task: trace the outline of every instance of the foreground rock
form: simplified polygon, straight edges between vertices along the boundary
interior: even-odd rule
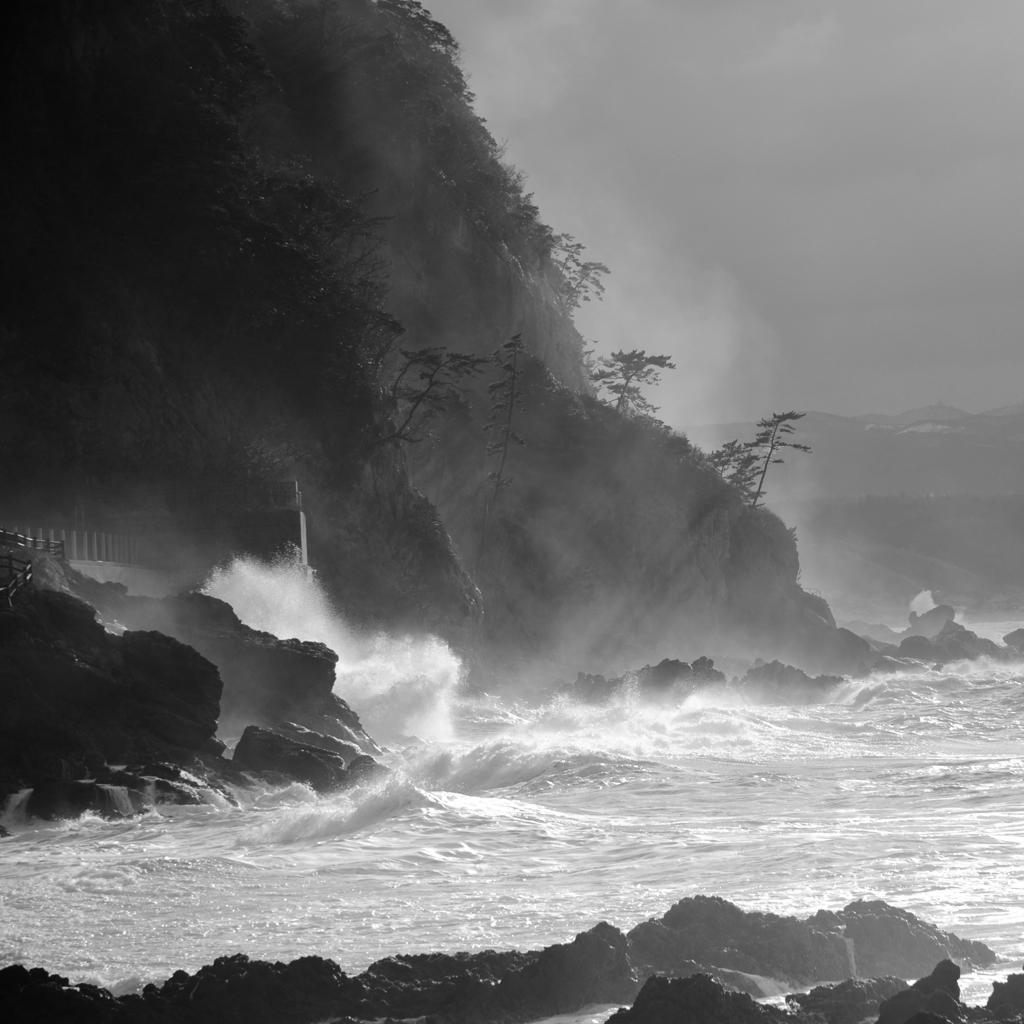
[[[929,972],[937,961],[948,958],[976,967],[992,965],[996,956],[986,945],[948,934],[906,912],[879,901],[855,901],[839,912],[821,911],[806,920],[743,910],[720,897],[695,896],[679,901],[660,919],[641,923],[628,933],[631,960],[640,973],[685,974],[697,965],[702,971],[719,968],[783,980],[794,987],[855,977],[917,977]]]
[[[287,964],[252,961],[242,954],[221,958],[191,975],[179,970],[162,987],[147,985],[142,995],[114,998],[109,992],[87,985],[70,986],[66,978],[15,965],[0,971],[0,1003],[10,1024],[73,1020],[141,1024],[312,1024],[317,1021],[429,1017],[432,1021],[465,1024],[482,1021],[522,1022],[578,1009],[590,1002],[616,1003],[633,999],[639,985],[628,961],[625,936],[610,925],[600,924],[571,942],[532,953],[486,953],[449,956],[396,957],[377,962],[361,975],[349,978],[333,961],[307,956]]]
[[[164,803],[193,804],[216,798],[231,801],[230,786],[252,784],[242,770],[259,772],[276,782],[300,781],[322,792],[369,778],[383,770],[364,750],[377,748],[347,705],[333,694],[335,655],[322,645],[282,640],[243,628],[227,604],[197,594],[166,603],[126,598],[121,587],[88,581],[62,562],[44,559],[39,578],[60,590],[31,585],[18,593],[11,608],[0,608],[0,809],[12,794],[22,793],[16,811],[46,821],[93,813],[109,818],[128,817]],[[212,650],[243,652],[234,662],[237,711],[242,705],[237,693],[243,679],[251,680],[257,706],[272,717],[288,713],[302,720],[283,719],[276,732],[251,733],[235,763],[221,756],[226,746],[217,738],[224,688],[218,667],[192,646],[154,629],[128,630],[119,635],[104,628],[91,605],[66,592],[80,585],[103,607],[139,600],[143,609],[178,610],[183,618],[206,624]],[[151,625],[159,616],[138,616],[140,625]],[[320,724],[331,733],[313,730],[309,723]]]
[[[379,754],[381,748],[366,734],[357,715],[346,702],[333,693],[337,655],[323,643],[281,638],[243,624],[228,603],[195,591],[160,599],[107,594],[107,612],[129,628],[158,630],[192,647],[218,667],[224,684],[221,713],[221,729],[230,735],[250,723],[277,728],[289,722],[358,747],[365,754]]]
[[[323,742],[327,738],[303,729],[305,734],[321,742],[316,745],[302,743],[273,731],[254,726],[247,726],[233,753],[232,763],[242,770],[272,776],[279,775],[308,785],[319,793],[326,793],[386,773],[386,769],[369,756],[356,751],[356,755],[347,761],[341,754],[324,748]]]
[[[967,1008],[960,1001],[960,991],[958,981],[961,972],[959,966],[948,960],[942,960],[929,975],[918,980],[909,988],[895,994],[883,1002],[879,1008],[878,1024],[902,1024],[923,1014],[935,1016],[946,1021],[955,1022],[966,1020]]]
[[[97,1024],[314,1024],[319,1021],[425,1020],[433,1024],[518,1024],[560,1014],[573,1014],[590,1005],[634,1004],[611,1017],[618,1024],[659,1024],[682,1021],[704,1024],[852,1024],[878,1016],[879,1024],[904,1024],[916,1014],[939,1014],[930,1024],[958,1024],[968,1018],[976,1024],[1014,1016],[1024,999],[1024,974],[997,984],[987,1011],[959,1003],[959,966],[944,959],[911,987],[896,977],[850,980],[788,997],[789,1010],[764,1006],[682,959],[676,961],[683,969],[654,974],[638,959],[635,941],[604,921],[570,941],[540,950],[397,956],[378,961],[361,974],[350,977],[332,961],[313,956],[282,964],[251,960],[242,954],[222,958],[192,974],[179,970],[161,986],[147,985],[142,994],[119,997],[88,985],[71,986],[65,978],[16,965],[0,971],[0,1001],[5,1021],[81,1020]],[[740,955],[749,965],[790,962],[803,939],[797,919],[741,913],[747,937],[725,902],[701,897],[692,902],[699,914],[688,914],[688,901],[681,901],[665,916],[678,923],[682,913],[692,925],[702,918],[707,934],[692,931],[689,944],[696,954],[719,960]],[[872,904],[872,920],[889,923],[889,933],[899,934],[901,917],[888,917]],[[917,934],[945,936],[953,945],[961,941],[915,919]],[[883,950],[857,947],[868,962],[885,957]],[[818,964],[830,958],[805,944],[799,947]],[[769,949],[774,942],[789,943],[788,953]],[[813,936],[832,944],[832,935],[815,929]],[[759,939],[759,957],[751,952],[751,935]],[[734,941],[747,948],[733,950]]]
[[[8,794],[47,780],[67,782],[77,779],[95,779],[109,764],[170,762],[202,766],[203,758],[217,757],[225,747],[215,738],[222,685],[216,667],[192,649],[168,636],[148,631],[111,635],[97,622],[93,608],[68,595],[30,587],[18,594],[13,609],[0,612],[0,794]],[[86,801],[83,789],[60,798],[69,806]]]
[[[798,1014],[826,1021],[830,1024],[855,1024],[876,1017],[883,1002],[908,988],[907,982],[899,978],[888,977],[863,980],[852,978],[834,985],[816,987],[809,992],[786,995],[787,1004]]]
[[[649,977],[630,1009],[621,1009],[609,1018],[608,1024],[779,1024],[794,1019],[784,1011],[757,1003],[747,994],[728,991],[704,973],[684,978]]]

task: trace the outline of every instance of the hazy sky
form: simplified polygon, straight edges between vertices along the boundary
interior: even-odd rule
[[[606,301],[585,307],[576,322],[602,353],[624,346],[673,355],[678,367],[652,397],[672,425],[752,418],[783,407],[837,412],[895,412],[940,400],[973,411],[1022,401],[1024,391],[1024,3],[1018,0],[428,0],[425,5],[459,38],[478,107],[512,162],[524,170],[546,222],[586,243],[588,256],[611,265]]]

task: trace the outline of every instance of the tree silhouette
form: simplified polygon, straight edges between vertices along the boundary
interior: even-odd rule
[[[510,444],[525,445],[525,441],[512,427],[514,411],[523,409],[523,397],[520,380],[526,350],[520,334],[516,334],[493,354],[493,359],[503,371],[502,377],[487,386],[491,399],[491,412],[484,429],[490,431],[497,430],[497,437],[486,445],[487,456],[500,455],[498,469],[487,474],[487,479],[495,484],[489,500],[485,500],[480,543],[476,565],[478,571],[486,544],[488,521],[500,495],[501,490],[511,484],[512,478],[504,475]]]
[[[708,457],[713,467],[723,478],[739,489],[747,501],[753,499],[760,461],[758,455],[746,444],[734,439],[725,443],[721,448],[711,452]]]
[[[556,294],[563,312],[569,317],[584,302],[590,301],[592,296],[601,301],[605,287],[599,278],[611,272],[604,263],[582,260],[581,255],[585,247],[582,243],[576,242],[573,236],[568,234],[554,235],[551,252],[552,261],[559,271],[559,279],[556,289]]]
[[[773,464],[781,464],[785,461],[777,455],[784,447],[807,453],[812,452],[809,446],[786,440],[787,436],[794,433],[793,422],[802,418],[807,414],[792,411],[784,413],[773,413],[771,417],[758,421],[758,431],[754,439],[743,446],[754,455],[756,464],[760,466],[760,473],[756,489],[751,497],[751,508],[755,508],[763,493],[764,482],[769,466]]]
[[[660,382],[659,369],[675,369],[675,364],[671,363],[667,355],[649,355],[643,350],[633,350],[628,352],[622,351],[613,352],[611,356],[599,360],[601,368],[591,374],[591,379],[597,386],[609,392],[616,397],[615,408],[618,412],[634,411],[638,413],[650,415],[658,410],[641,395],[640,386],[653,386]]]
[[[391,397],[400,411],[400,422],[394,431],[381,439],[380,443],[418,442],[422,439],[416,432],[425,415],[443,411],[457,395],[465,389],[463,381],[480,372],[489,359],[461,353],[448,351],[445,346],[400,351],[403,362],[391,385]]]

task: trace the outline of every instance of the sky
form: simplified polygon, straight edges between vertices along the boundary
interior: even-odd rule
[[[940,401],[973,412],[1021,402],[1024,388],[1024,2],[1012,0],[428,0],[425,5],[459,40],[478,111],[521,170],[547,224],[585,244],[587,257],[610,266],[605,301],[582,307],[576,323],[600,355],[622,348],[669,354],[677,366],[650,396],[671,426],[747,419],[790,408],[838,413],[895,413]]]

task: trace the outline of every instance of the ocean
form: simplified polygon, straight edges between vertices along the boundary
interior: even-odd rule
[[[238,807],[213,794],[205,807],[168,807],[125,821],[27,822],[12,799],[1,821],[15,833],[0,843],[0,965],[18,961],[126,992],[236,952],[277,961],[312,954],[333,958],[350,974],[394,953],[540,947],[566,940],[604,919],[625,930],[692,894],[719,895],[748,910],[804,915],[862,898],[881,898],[959,935],[987,942],[1001,958],[1000,966],[962,979],[966,1002],[984,1002],[994,976],[1019,969],[1024,953],[1024,694],[1022,666],[975,664],[846,682],[826,704],[796,707],[751,705],[723,686],[680,701],[649,703],[628,689],[606,707],[558,701],[535,707],[507,696],[460,695],[458,661],[439,640],[358,638],[335,617],[315,582],[287,568],[238,563],[212,580],[208,591],[231,601],[245,622],[279,633],[330,642],[342,657],[337,689],[359,711],[370,734],[386,745],[390,777],[367,788],[319,798],[302,786],[240,792]]]

